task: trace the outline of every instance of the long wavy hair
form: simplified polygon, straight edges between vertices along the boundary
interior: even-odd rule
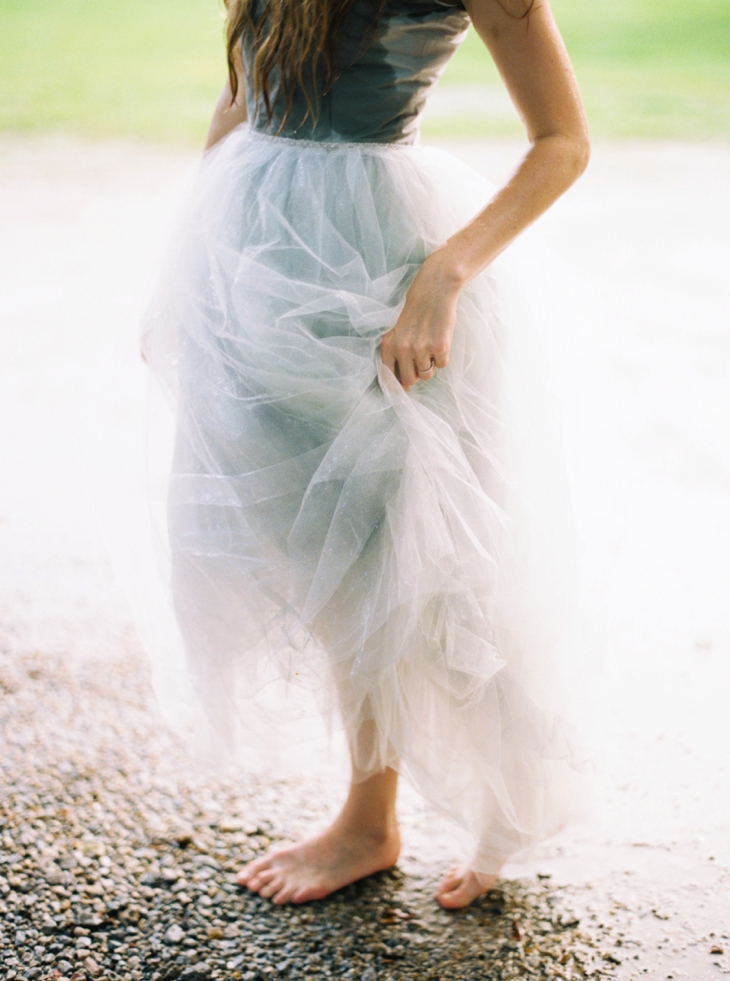
[[[295,92],[303,91],[307,106],[305,117],[315,116],[318,96],[327,92],[335,82],[337,69],[335,52],[338,33],[347,14],[357,0],[225,0],[227,11],[226,33],[229,77],[232,94],[235,100],[239,83],[236,71],[236,49],[244,33],[254,54],[251,69],[253,84],[253,100],[257,105],[262,99],[269,121],[272,117],[271,80],[273,71],[284,99],[283,126],[291,111]],[[373,12],[371,40],[379,21],[386,0],[372,0]],[[324,88],[318,89],[317,80],[324,69]]]

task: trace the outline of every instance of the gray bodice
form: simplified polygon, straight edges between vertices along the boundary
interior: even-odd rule
[[[319,98],[316,120],[306,119],[306,101],[303,92],[296,92],[291,113],[279,135],[291,138],[339,142],[414,143],[418,137],[418,121],[428,95],[469,27],[469,18],[462,6],[433,0],[387,0],[378,26],[369,45],[362,40],[372,33],[374,0],[356,0],[342,26],[337,47],[337,78],[330,90]],[[261,99],[258,107],[253,100],[253,84],[249,74],[253,54],[244,35],[243,48],[249,115],[253,129],[272,134],[278,131],[284,113],[283,98],[277,96],[277,86],[273,74],[271,89],[274,117],[269,121]]]

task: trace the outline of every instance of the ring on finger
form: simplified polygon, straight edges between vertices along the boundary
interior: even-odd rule
[[[415,364],[416,372],[420,375],[427,374],[435,368],[435,360],[432,356],[428,367],[424,369],[423,368],[419,368],[417,364]]]

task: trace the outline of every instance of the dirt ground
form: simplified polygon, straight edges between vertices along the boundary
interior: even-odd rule
[[[545,846],[531,867],[506,870],[509,876],[549,875],[552,883],[579,887],[589,917],[611,929],[615,977],[701,981],[730,973],[730,619],[730,239],[730,147],[630,142],[597,146],[585,178],[516,246],[542,327],[563,416],[575,511],[600,603],[602,648],[596,735],[602,747],[600,818]],[[0,608],[6,651],[52,650],[80,662],[115,654],[133,631],[126,599],[112,572],[86,489],[100,431],[123,453],[128,452],[143,411],[144,370],[136,355],[136,326],[172,215],[196,163],[190,152],[126,143],[88,143],[62,138],[3,138],[0,143],[0,241],[1,313],[0,482]],[[463,141],[441,144],[496,181],[508,173],[522,151],[519,142]]]

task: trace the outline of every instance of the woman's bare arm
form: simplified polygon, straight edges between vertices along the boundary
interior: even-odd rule
[[[227,81],[222,91],[213,114],[204,149],[206,151],[216,144],[234,128],[247,120],[247,113],[243,67],[239,49],[235,61],[235,66],[238,83],[236,97],[233,102],[230,81]]]
[[[459,291],[509,245],[521,231],[537,219],[582,173],[589,159],[588,129],[574,73],[546,0],[535,0],[528,16],[524,16],[527,0],[464,0],[473,25],[491,53],[525,126],[531,147],[508,182],[476,217],[425,260],[408,291],[404,308],[394,328],[382,338],[381,351],[382,361],[395,372],[406,390],[420,379],[432,377],[433,369],[417,372],[416,367],[427,368],[432,357],[437,368],[447,365]]]

